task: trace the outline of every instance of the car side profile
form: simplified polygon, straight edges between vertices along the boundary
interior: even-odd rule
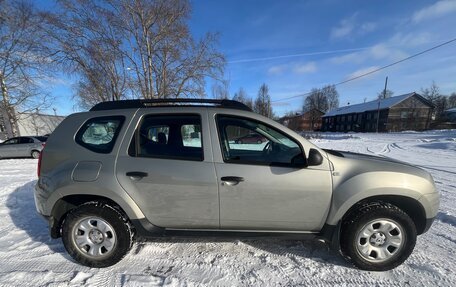
[[[38,136],[25,136],[23,137],[16,137],[9,139],[2,143],[0,143],[0,158],[8,158],[27,157],[38,158],[43,147],[48,137]]]
[[[227,100],[174,99],[170,100],[132,100],[100,103],[87,112],[71,114],[54,131],[41,155],[38,168],[39,178],[35,190],[36,210],[49,222],[51,238],[61,237],[68,253],[79,263],[93,267],[104,267],[112,265],[122,259],[129,250],[135,237],[147,237],[183,234],[189,231],[219,234],[235,233],[262,234],[278,234],[298,236],[313,235],[323,239],[362,270],[389,270],[403,263],[414,249],[417,236],[430,228],[439,208],[439,197],[431,175],[422,169],[390,159],[346,152],[321,149],[291,130],[272,120],[252,112],[248,107],[239,102]],[[247,135],[256,135],[266,140],[260,144],[241,144],[235,140]]]
[[[253,133],[245,135],[244,135],[235,139],[235,143],[242,144],[261,144],[266,141],[267,141],[267,139],[257,133]]]

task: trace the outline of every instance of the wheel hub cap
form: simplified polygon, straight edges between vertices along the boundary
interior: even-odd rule
[[[94,243],[99,244],[103,242],[104,238],[103,234],[97,229],[91,229],[89,233],[89,239]]]
[[[403,229],[398,223],[390,219],[377,219],[369,222],[359,230],[356,239],[357,240],[356,245],[357,252],[365,259],[371,262],[375,262],[377,263],[387,261],[395,255],[401,250],[404,244]]]
[[[85,217],[77,222],[73,228],[72,235],[72,239],[79,252],[87,256],[99,258],[110,254],[116,244],[117,240],[116,234],[113,227],[106,221],[97,217]]]
[[[380,246],[384,245],[384,244],[386,240],[386,236],[381,232],[375,232],[370,238],[370,243],[376,246]]]

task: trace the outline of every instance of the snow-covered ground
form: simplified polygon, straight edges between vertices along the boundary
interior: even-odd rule
[[[431,131],[426,133],[360,134],[323,134],[317,139],[311,140],[321,147],[387,156],[418,165],[432,173],[441,195],[441,207],[437,219],[429,232],[419,237],[415,251],[405,263],[394,270],[386,272],[365,272],[353,268],[323,243],[316,240],[283,240],[273,239],[255,240],[217,239],[209,238],[187,239],[172,238],[136,243],[130,253],[119,263],[111,268],[97,269],[86,268],[73,262],[64,250],[61,240],[50,239],[46,225],[35,212],[32,192],[36,179],[36,160],[28,159],[0,160],[0,286],[7,286],[190,286],[294,286],[298,285],[313,286],[456,286],[456,131]]]

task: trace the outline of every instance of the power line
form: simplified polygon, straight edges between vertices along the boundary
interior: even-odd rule
[[[456,38],[454,38],[450,40],[420,52],[407,57],[397,61],[389,64],[370,71],[357,76],[351,78],[334,84],[334,86],[338,86],[358,79],[369,75],[385,69],[403,62],[421,55],[441,47],[456,41]],[[279,102],[301,97],[311,94],[311,92],[308,92],[301,94],[284,98],[278,100],[270,101],[273,102]]]
[[[332,50],[328,51],[320,51],[305,53],[294,54],[284,55],[266,57],[258,58],[251,58],[228,61],[229,64],[233,64],[250,62],[263,61],[279,59],[297,57],[306,56],[310,56],[328,54],[342,53],[349,52],[354,52],[359,51],[366,50],[373,47],[373,46],[369,47],[364,47],[349,49]]]

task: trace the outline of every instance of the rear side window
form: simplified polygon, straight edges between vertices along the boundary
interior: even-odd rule
[[[20,137],[20,142],[21,144],[25,144],[34,143],[34,140],[32,138],[26,137],[22,137],[21,139]]]
[[[203,149],[201,137],[201,119],[199,115],[150,115],[143,118],[139,127],[136,131],[129,148],[129,155],[136,157],[144,157],[188,160],[201,161],[204,159],[203,154]]]
[[[114,146],[115,142],[125,118],[122,116],[111,116],[107,117],[101,117],[93,118],[87,121],[81,128],[78,132],[76,136],[76,142],[80,145],[92,151],[99,153],[110,153]]]

